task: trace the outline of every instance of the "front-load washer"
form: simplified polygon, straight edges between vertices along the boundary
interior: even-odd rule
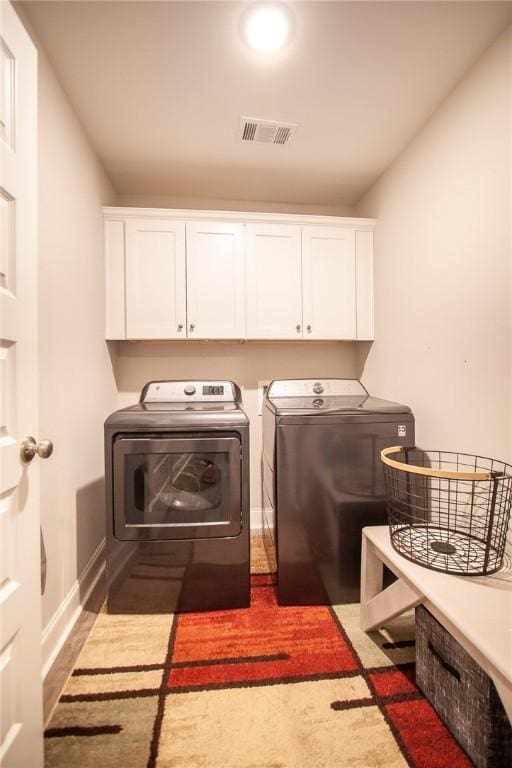
[[[216,610],[249,606],[250,561],[249,556],[249,421],[242,408],[240,389],[232,381],[152,381],[144,386],[138,404],[115,412],[105,421],[105,450],[107,561],[107,606],[110,613],[125,613]]]
[[[414,446],[415,426],[413,414],[408,406],[372,397],[358,380],[350,379],[273,381],[268,389],[263,408],[263,460],[264,532],[266,545],[270,547],[277,560],[278,603],[285,605],[351,603],[360,599],[360,570],[361,530],[365,525],[387,524],[384,479],[380,458],[381,449],[393,445]]]

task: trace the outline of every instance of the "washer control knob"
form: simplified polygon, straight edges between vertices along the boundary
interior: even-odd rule
[[[324,387],[322,383],[320,382],[316,382],[313,387],[313,390],[315,394],[322,394],[324,391]]]
[[[184,389],[184,393],[189,396],[191,396],[195,394],[196,393],[196,389],[194,385],[190,384],[187,384]]]
[[[322,408],[324,405],[324,399],[322,398],[316,398],[313,400],[313,404],[314,408]]]

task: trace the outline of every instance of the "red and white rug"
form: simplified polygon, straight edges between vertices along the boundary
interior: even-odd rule
[[[358,628],[358,606],[280,607],[276,602],[272,574],[253,574],[250,609],[169,616],[111,616],[101,612],[46,731],[46,767],[197,768],[362,768],[410,766],[421,768],[469,768],[472,764],[414,684],[414,629],[411,617],[397,620],[385,631],[367,636]]]

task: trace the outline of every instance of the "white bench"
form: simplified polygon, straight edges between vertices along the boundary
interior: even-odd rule
[[[361,579],[361,627],[366,632],[381,628],[387,621],[422,603],[488,674],[493,681],[509,718],[512,723],[512,574],[507,564],[495,575],[483,577],[459,576],[435,572],[410,562],[392,549],[388,526],[374,526],[363,529]],[[398,578],[397,582],[383,590],[383,568],[384,563]]]

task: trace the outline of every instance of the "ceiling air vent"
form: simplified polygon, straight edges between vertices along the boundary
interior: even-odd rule
[[[241,117],[240,134],[243,141],[278,144],[284,145],[290,141],[298,126],[296,123],[285,123],[246,117]]]

